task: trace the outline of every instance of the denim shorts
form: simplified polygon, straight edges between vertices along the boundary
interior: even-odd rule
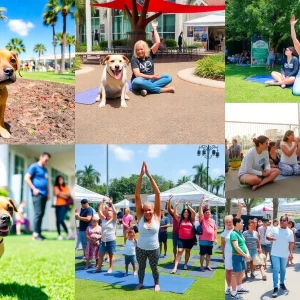
[[[243,256],[235,255],[232,256],[232,260],[233,272],[235,273],[239,273],[245,270],[246,270],[246,264]]]
[[[160,231],[159,234],[159,243],[167,243],[168,236],[168,232],[166,231]]]
[[[177,233],[172,233],[173,247],[178,247],[178,243],[179,237]]]
[[[125,255],[125,265],[129,265],[130,264],[134,265],[136,263],[135,260],[135,255]]]
[[[266,252],[270,253],[271,251],[271,244],[262,245],[261,243],[261,247],[264,252]]]
[[[248,249],[251,260],[252,262],[254,257],[257,253],[257,249],[251,250]]]
[[[87,246],[87,242],[86,231],[79,231],[78,234],[78,239],[82,245],[82,246],[84,250]]]
[[[105,253],[112,254],[116,252],[116,240],[112,240],[114,241],[104,242],[102,240],[99,248],[99,253]]]

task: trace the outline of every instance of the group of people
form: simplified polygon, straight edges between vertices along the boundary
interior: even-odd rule
[[[250,51],[244,50],[242,53],[233,55],[228,57],[227,55],[227,62],[230,63],[234,64],[239,65],[249,64],[251,61],[251,56],[249,52]]]
[[[252,186],[252,191],[266,184],[274,181],[276,177],[280,174],[284,176],[300,175],[300,166],[298,162],[298,159],[300,155],[300,138],[295,136],[294,131],[289,130],[285,132],[283,139],[280,143],[281,155],[278,155],[275,142],[269,142],[269,138],[265,136],[260,136],[253,139],[254,147],[250,148],[242,159],[241,166],[239,169],[238,178],[241,185],[248,185]]]
[[[138,276],[138,283],[136,290],[141,289],[143,285],[147,260],[148,258],[154,281],[154,288],[156,292],[160,290],[159,282],[158,261],[161,256],[165,257],[167,253],[168,228],[170,225],[170,221],[161,207],[161,201],[159,188],[150,173],[147,164],[143,162],[140,175],[137,182],[135,194],[136,222],[127,208],[122,218],[124,238],[124,248],[123,252],[125,265],[125,276],[128,276],[128,266],[131,264],[133,268],[133,274]],[[181,213],[178,212],[179,201],[176,201],[174,207],[171,204],[172,194],[166,202],[166,208],[173,219],[173,226],[172,239],[173,241],[174,267],[170,274],[175,274],[184,251],[185,253],[185,260],[183,269],[187,271],[191,248],[197,244],[197,234],[199,235],[200,257],[200,261],[201,271],[212,270],[210,266],[210,259],[214,246],[217,242],[217,226],[211,215],[210,209],[206,204],[203,208],[203,198],[200,203],[197,221],[196,218],[196,212],[186,203]],[[76,219],[79,220],[79,233],[78,238],[82,244],[86,263],[85,269],[89,268],[89,263],[91,259],[96,259],[96,268],[93,272],[101,272],[104,257],[107,253],[109,264],[108,273],[112,272],[114,257],[116,250],[116,228],[118,220],[117,212],[111,199],[105,197],[99,206],[97,215],[89,205],[87,198],[81,201],[81,210],[75,212]],[[140,193],[141,194],[142,180],[145,173],[149,179],[155,195],[155,201],[142,204]],[[138,272],[136,272],[136,259],[138,263]],[[140,233],[136,240],[136,232]],[[99,226],[99,217],[101,221],[101,226]],[[199,232],[199,226],[201,226],[201,232]],[[206,267],[203,266],[206,259]]]
[[[265,271],[267,267],[267,257],[269,253],[272,266],[273,278],[273,298],[277,297],[279,287],[286,292],[285,280],[286,268],[288,262],[293,263],[293,252],[295,244],[295,235],[294,222],[285,215],[280,218],[280,225],[277,219],[273,221],[272,227],[268,219],[263,219],[260,223],[255,219],[249,219],[247,229],[243,232],[244,224],[242,217],[241,219],[242,204],[239,202],[239,210],[236,217],[229,215],[225,217],[225,229],[221,235],[222,243],[222,250],[225,263],[227,288],[225,293],[233,299],[244,299],[241,295],[250,291],[242,287],[243,280],[247,275],[249,269],[251,278],[255,278],[254,272],[256,267],[258,267],[262,277],[265,282],[267,278]],[[278,275],[280,272],[280,285],[278,286],[279,279]]]

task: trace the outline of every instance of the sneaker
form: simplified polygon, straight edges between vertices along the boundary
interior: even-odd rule
[[[187,265],[184,265],[183,270],[187,270],[188,269]]]
[[[43,240],[47,239],[44,235],[40,234],[40,236]]]
[[[63,240],[63,238],[60,234],[57,238],[57,240]]]
[[[33,238],[35,241],[43,241],[43,239],[39,236],[37,236]]]
[[[234,295],[230,294],[230,298],[233,299],[243,300],[244,298],[237,293],[238,294]]]
[[[231,288],[228,287],[225,292],[226,296],[227,295],[231,294]]]
[[[282,84],[281,87],[283,89],[287,86],[284,84]]]
[[[250,278],[255,278],[255,276],[252,272],[250,276],[252,277]]]
[[[273,298],[277,298],[278,294],[278,288],[274,288],[272,296]]]
[[[282,284],[280,284],[280,289],[284,290],[282,291],[287,291],[287,289],[284,283]]]
[[[239,294],[244,293],[249,293],[249,290],[242,288],[236,292]]]
[[[147,90],[144,90],[144,89],[140,91],[141,94],[144,98],[147,94]]]

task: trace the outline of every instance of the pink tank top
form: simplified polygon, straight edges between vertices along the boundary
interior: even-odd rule
[[[185,220],[181,222],[179,226],[179,238],[182,239],[190,239],[194,238],[193,227],[190,221],[185,221]]]

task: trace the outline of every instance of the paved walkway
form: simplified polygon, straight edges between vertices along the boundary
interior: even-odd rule
[[[166,143],[170,144],[175,143],[185,144],[194,143],[214,143],[219,144],[224,143],[224,90],[202,86],[184,81],[177,77],[178,71],[196,66],[194,62],[172,63],[155,63],[155,73],[168,73],[172,75],[173,81],[170,85],[176,88],[176,94],[149,95],[142,97],[131,92],[127,95],[131,98],[127,102],[128,108],[120,108],[120,99],[108,100],[106,107],[102,109],[98,108],[99,103],[88,105],[76,104],[76,143],[135,143]],[[94,71],[76,76],[76,93],[98,87],[104,66],[93,65]],[[131,76],[131,71],[129,71],[128,80]]]
[[[249,280],[244,283],[243,287],[249,290],[249,294],[244,294],[243,296],[244,300],[263,300],[272,298],[273,287],[273,283],[271,270],[270,263],[268,263],[267,272],[267,281],[265,282],[261,280],[261,276],[259,271],[255,271],[256,278],[253,280]],[[285,284],[290,293],[285,294],[279,289],[278,295],[277,299],[281,299],[292,300],[300,299],[300,294],[299,290],[300,278],[299,271],[300,273],[300,248],[296,245],[296,250],[294,254],[294,265],[287,267],[287,270]],[[231,299],[228,296],[227,299]]]

